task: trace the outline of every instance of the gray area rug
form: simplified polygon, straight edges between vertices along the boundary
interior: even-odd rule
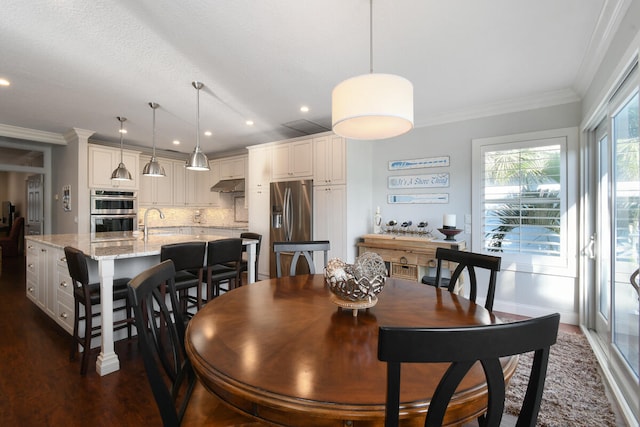
[[[596,358],[584,335],[560,331],[556,343],[551,349],[542,402],[537,425],[553,427],[581,426],[616,427],[616,419],[610,403],[605,393],[605,389]],[[533,357],[533,352],[520,357],[519,364],[506,392],[505,413],[518,415],[528,379]]]

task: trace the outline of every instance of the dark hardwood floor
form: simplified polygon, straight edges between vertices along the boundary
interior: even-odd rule
[[[153,426],[162,424],[137,349],[137,341],[116,343],[116,348],[121,364],[121,370],[101,378],[95,371],[95,361],[98,353],[93,352],[87,376],[81,378],[79,357],[75,362],[69,361],[70,337],[25,296],[24,257],[3,258],[2,272],[0,280],[0,418],[3,426]]]

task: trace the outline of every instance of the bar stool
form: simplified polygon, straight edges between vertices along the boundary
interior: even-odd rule
[[[242,257],[242,238],[229,238],[207,242],[207,249],[206,276],[207,282],[207,296],[209,300],[220,295],[220,283],[224,281],[229,281],[229,287],[225,291],[232,289],[231,284],[232,279],[235,287],[239,284],[239,280]]]
[[[186,320],[194,315],[187,310],[195,306],[198,311],[201,307],[203,302],[202,294],[203,272],[203,268],[206,246],[206,242],[186,242],[182,243],[169,244],[161,246],[160,258],[161,262],[170,259],[173,261],[176,272],[175,275],[175,283],[176,291],[179,297],[181,311]],[[196,289],[196,296],[189,295],[189,289]]]
[[[89,277],[87,259],[83,252],[67,245],[64,250],[69,272],[73,283],[73,290],[75,311],[74,318],[74,327],[70,352],[70,360],[74,361],[78,350],[78,344],[83,347],[80,375],[85,375],[87,370],[91,345],[91,339],[100,335],[100,325],[93,325],[93,318],[100,316],[100,312],[94,312],[94,306],[100,305],[100,283],[89,283]],[[113,279],[113,301],[124,300],[125,306],[114,308],[114,312],[126,309],[126,319],[114,321],[114,331],[127,327],[128,339],[131,339],[132,326],[135,322],[132,312],[132,308],[128,299],[128,278]],[[81,319],[85,321],[84,335],[79,335],[79,323]],[[84,316],[80,316],[80,305],[84,306]]]

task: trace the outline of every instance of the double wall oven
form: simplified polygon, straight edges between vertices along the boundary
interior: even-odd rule
[[[137,216],[137,196],[136,192],[130,191],[106,190],[99,190],[93,189],[90,196],[91,206],[90,212],[91,216],[91,233],[102,232],[125,231],[132,231],[137,230],[138,225]]]

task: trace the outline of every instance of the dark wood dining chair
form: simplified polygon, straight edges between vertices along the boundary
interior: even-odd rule
[[[244,232],[240,234],[240,238],[245,239],[249,239],[258,240],[258,243],[256,244],[255,257],[255,263],[254,270],[257,280],[259,258],[261,246],[262,239],[262,235],[258,233],[250,232]],[[243,244],[243,258],[241,262],[240,270],[241,274],[239,280],[239,286],[242,286],[242,273],[248,271],[248,266],[246,256],[246,248]]]
[[[273,242],[273,248],[276,258],[276,275],[278,278],[282,277],[282,253],[288,252],[293,253],[289,271],[289,276],[295,276],[299,258],[303,256],[308,266],[309,274],[316,274],[313,258],[313,252],[323,252],[324,260],[324,267],[328,262],[328,252],[330,249],[330,241],[300,241],[298,242]]]
[[[220,295],[221,290],[228,291],[234,286],[238,286],[242,259],[242,238],[228,238],[207,242],[206,269],[207,299],[215,298]],[[227,282],[228,286],[226,289],[221,287],[221,282]]]
[[[166,244],[161,247],[160,256],[160,262],[170,259],[173,261],[176,272],[175,279],[176,290],[178,295],[183,316],[189,318],[193,316],[193,309],[199,310],[203,303],[202,289],[203,277],[203,268],[205,260],[206,242],[186,242],[184,243]],[[191,290],[195,290],[196,295],[188,294]]]
[[[174,279],[176,271],[172,260],[166,260],[138,274],[129,283],[128,291],[135,315],[139,346],[148,380],[164,426],[169,427],[205,425],[212,426],[232,425],[255,426],[263,425],[246,416],[232,411],[198,382],[190,362],[186,355],[184,343],[185,327]],[[155,315],[159,309],[160,317]]]
[[[100,336],[100,329],[99,320],[94,324],[93,319],[100,316],[100,312],[96,308],[100,303],[100,283],[90,283],[87,259],[83,252],[73,247],[67,246],[64,250],[66,261],[73,286],[74,308],[74,324],[70,352],[70,360],[74,361],[78,351],[78,345],[82,345],[81,376],[87,373],[92,338]],[[113,302],[124,300],[125,304],[119,307],[114,307],[114,312],[126,310],[126,318],[114,322],[114,331],[127,327],[128,339],[132,337],[132,327],[134,323],[131,306],[128,299],[127,284],[130,278],[119,278],[113,280]],[[80,321],[84,321],[84,332],[80,334]],[[84,306],[84,314],[81,314],[80,306]]]
[[[9,257],[23,255],[24,231],[24,217],[19,217],[14,220],[8,236],[4,237],[0,237],[0,244],[2,257]]]
[[[443,328],[414,328],[381,326],[379,330],[378,359],[387,363],[387,387],[385,409],[385,427],[394,427],[399,425],[401,377],[401,365],[407,363],[451,363],[440,380],[430,402],[424,427],[441,427],[450,400],[466,374],[477,361],[481,363],[487,383],[488,405],[486,413],[478,420],[482,427],[498,427],[503,415],[506,384],[499,358],[531,352],[535,352],[526,392],[516,426],[535,426],[541,402],[549,357],[550,348],[556,341],[560,315],[556,314],[507,324]]]
[[[450,292],[456,291],[456,285],[461,278],[464,270],[467,270],[469,278],[469,299],[474,302],[476,301],[478,282],[476,273],[476,269],[484,269],[489,271],[489,280],[487,286],[487,292],[484,306],[487,310],[492,311],[493,307],[497,277],[501,267],[501,257],[471,252],[462,251],[439,247],[436,250],[437,267],[433,281],[426,277],[422,277],[422,283],[443,287],[447,287]],[[452,273],[448,274],[447,270],[443,267],[443,262],[452,263],[456,264],[456,267]]]

